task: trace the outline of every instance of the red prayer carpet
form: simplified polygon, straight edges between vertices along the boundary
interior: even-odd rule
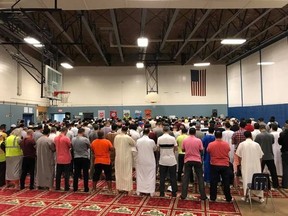
[[[179,216],[218,216],[222,215],[229,216],[235,215],[236,216],[241,214],[237,205],[236,202],[228,203],[222,201],[218,202],[200,201],[197,194],[193,194],[189,193],[189,198],[185,200],[181,200],[179,197],[175,198],[169,197],[169,193],[167,193],[167,197],[163,198],[158,197],[158,192],[155,197],[133,195],[129,196],[125,194],[109,194],[105,188],[106,184],[101,180],[98,185],[99,190],[95,193],[74,192],[34,190],[25,189],[20,191],[15,189],[5,188],[0,188],[0,215],[7,215],[24,216],[29,215],[41,215],[46,216],[53,215],[57,216],[68,215],[89,215],[127,216],[140,215],[151,215],[164,216],[168,215]]]

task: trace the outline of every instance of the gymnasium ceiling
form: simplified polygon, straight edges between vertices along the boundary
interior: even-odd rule
[[[76,0],[0,0],[0,42],[7,50],[12,45],[41,60],[42,53],[51,60],[57,62],[68,60],[76,66],[120,66],[135,65],[137,61],[143,61],[148,64],[177,65],[192,64],[196,62],[209,62],[213,64],[228,64],[247,54],[287,36],[288,32],[288,1],[280,0],[179,0]],[[33,36],[45,44],[45,48],[37,48],[26,45],[22,39],[27,36]],[[220,41],[225,38],[244,38],[248,41],[242,45],[233,46],[221,45]],[[149,45],[146,49],[137,47],[137,39],[140,35],[149,38]]]

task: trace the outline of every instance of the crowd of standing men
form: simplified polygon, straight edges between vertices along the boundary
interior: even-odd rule
[[[226,200],[229,203],[232,199],[230,188],[235,176],[242,175],[244,192],[254,173],[262,172],[266,164],[271,174],[274,188],[279,188],[278,175],[283,172],[282,187],[288,188],[288,167],[287,163],[288,147],[288,121],[282,133],[275,120],[265,124],[261,118],[257,123],[251,120],[221,119],[190,118],[172,119],[163,117],[155,119],[143,120],[139,119],[115,120],[100,120],[93,122],[65,122],[61,123],[53,122],[40,124],[32,128],[25,128],[22,122],[17,126],[13,124],[10,131],[6,131],[5,125],[0,125],[0,139],[1,143],[0,158],[0,186],[15,187],[24,190],[26,175],[30,175],[30,189],[38,188],[39,189],[60,190],[62,176],[64,176],[64,191],[70,191],[69,178],[73,175],[73,190],[78,191],[79,178],[83,179],[84,185],[84,192],[96,191],[98,182],[104,174],[109,191],[113,192],[112,179],[116,181],[116,192],[126,191],[130,195],[133,190],[133,169],[136,169],[136,194],[146,193],[155,196],[157,174],[159,174],[160,184],[159,188],[160,196],[164,198],[166,190],[165,181],[169,179],[172,197],[176,197],[178,189],[177,181],[183,184],[180,199],[186,199],[190,182],[197,181],[201,200],[206,200],[205,184],[210,185],[210,200],[214,202],[217,198],[217,187],[221,182]],[[93,180],[93,187],[89,188],[88,184],[89,178]],[[262,203],[263,193],[259,192],[257,195]],[[282,151],[282,163],[277,162]]]

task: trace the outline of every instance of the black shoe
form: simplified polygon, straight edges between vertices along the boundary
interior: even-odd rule
[[[165,197],[165,194],[163,193],[164,194],[160,193],[160,197]]]
[[[203,198],[199,198],[203,201],[204,201],[208,199],[207,197]]]
[[[35,188],[33,187],[29,187],[30,190],[33,190]]]
[[[88,189],[84,189],[84,192],[89,192],[89,187]]]

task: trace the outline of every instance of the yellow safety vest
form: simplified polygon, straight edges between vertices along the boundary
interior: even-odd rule
[[[0,162],[2,162],[6,161],[5,153],[0,147]]]
[[[6,139],[5,144],[6,157],[19,156],[23,155],[23,153],[18,142],[19,139],[20,138],[14,135],[11,135]]]
[[[0,145],[4,142],[7,137],[7,134],[1,131],[0,132]],[[2,162],[6,161],[5,153],[0,147],[0,162]]]

